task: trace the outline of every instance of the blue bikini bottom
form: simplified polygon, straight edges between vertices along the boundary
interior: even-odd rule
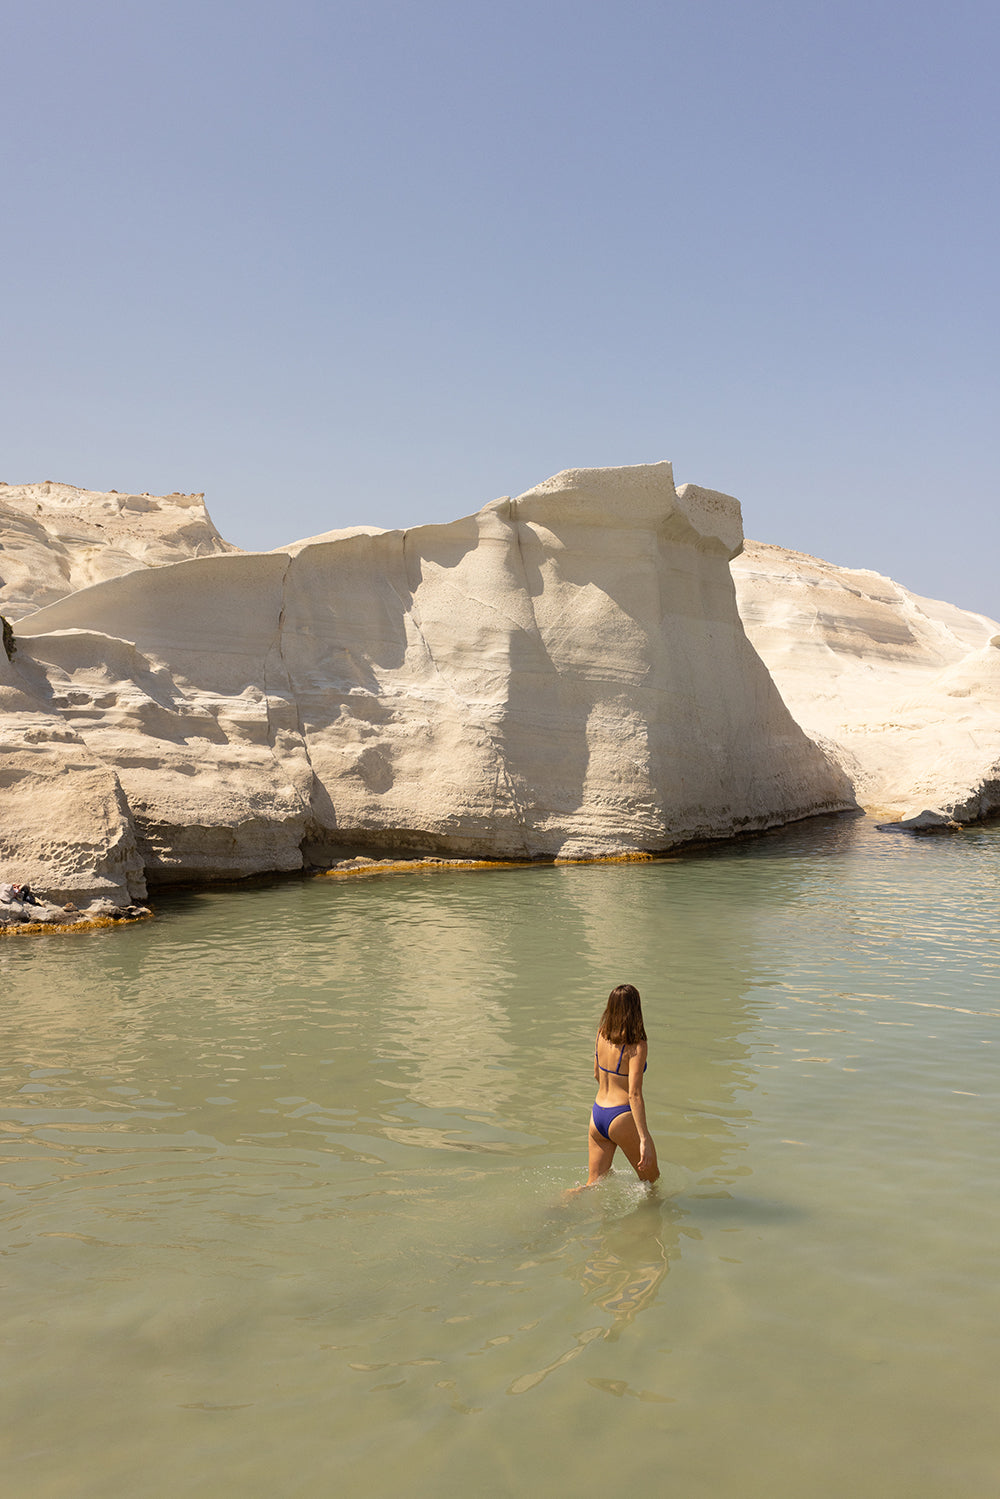
[[[593,1107],[592,1116],[594,1125],[598,1133],[603,1137],[610,1140],[609,1129],[612,1122],[623,1113],[631,1112],[629,1104],[608,1107],[599,1105],[595,1103]]]

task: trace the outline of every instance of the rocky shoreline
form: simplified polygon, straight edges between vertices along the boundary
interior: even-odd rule
[[[545,862],[639,861],[821,815],[863,809],[916,831],[991,817],[1000,807],[1000,624],[911,594],[887,578],[743,539],[741,511],[733,497],[674,481],[669,463],[570,471],[450,524],[384,532],[365,526],[329,533],[264,554],[239,553],[215,532],[200,496],[101,495],[64,485],[0,486],[0,612],[8,611],[0,662],[0,872],[45,894],[44,911],[0,914],[0,931],[59,930],[146,919],[151,889],[316,869],[324,877]]]
[[[142,905],[118,906],[109,901],[100,902],[81,910],[70,904],[59,906],[43,899],[37,899],[27,906],[19,902],[0,902],[0,936],[27,935],[48,932],[69,932],[115,926],[150,919],[154,914],[150,907]]]

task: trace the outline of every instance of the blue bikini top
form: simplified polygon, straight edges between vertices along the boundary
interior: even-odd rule
[[[596,1044],[595,1046],[595,1061],[597,1061],[598,1068],[612,1075],[622,1075],[620,1071],[621,1063],[624,1054],[625,1046],[623,1045],[620,1051],[617,1065],[615,1069],[605,1068],[598,1060],[598,1054]],[[644,1065],[644,1073],[648,1068],[648,1060]]]

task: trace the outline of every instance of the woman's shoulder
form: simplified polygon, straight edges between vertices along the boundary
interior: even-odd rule
[[[624,1048],[624,1058],[631,1068],[633,1062],[639,1064],[643,1071],[648,1064],[648,1041],[642,1041],[628,1044]]]

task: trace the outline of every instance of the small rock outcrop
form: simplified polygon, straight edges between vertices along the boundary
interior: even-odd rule
[[[83,490],[70,485],[49,481],[19,486],[0,484],[0,614],[14,621],[66,595],[106,579],[135,570],[165,565],[188,557],[229,554],[239,551],[220,537],[205,508],[203,494],[142,495]]]
[[[345,850],[511,858],[590,857],[663,850],[688,841],[724,837],[855,805],[849,781],[795,723],[742,630],[728,563],[743,541],[739,505],[730,497],[689,485],[675,489],[669,463],[622,469],[566,471],[516,499],[504,498],[450,525],[381,532],[361,528],[267,554],[212,556],[109,579],[54,603],[17,623],[17,660],[7,665],[81,762],[104,768],[108,812],[121,784],[141,866],[148,880],[219,879],[331,860]],[[132,856],[123,837],[118,857],[122,898],[134,899]]]
[[[889,579],[871,571],[843,568],[776,546],[748,541],[732,565],[740,612],[748,635],[801,727],[830,751],[852,778],[857,798],[866,809],[918,829],[967,823],[1000,811],[1000,623],[915,594]]]

